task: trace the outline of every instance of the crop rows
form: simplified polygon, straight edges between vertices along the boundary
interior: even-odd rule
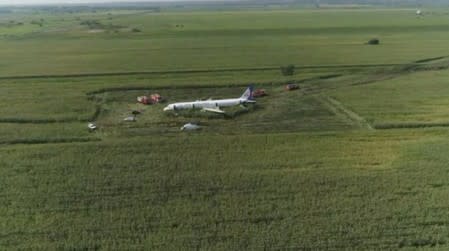
[[[444,245],[447,240],[440,235],[433,235],[434,220],[445,211],[442,202],[431,206],[416,203],[429,191],[433,191],[434,196],[425,200],[435,201],[446,194],[444,185],[429,187],[430,178],[443,173],[427,174],[423,180],[417,179],[423,174],[409,174],[418,167],[420,156],[407,155],[401,156],[400,149],[408,142],[421,142],[426,144],[425,136],[412,133],[404,138],[393,136],[377,139],[373,133],[367,141],[364,134],[311,135],[291,134],[260,135],[227,137],[217,136],[212,137],[188,136],[175,138],[133,139],[112,142],[76,144],[64,146],[9,147],[0,149],[4,189],[1,194],[2,202],[0,209],[2,217],[11,219],[0,232],[0,243],[5,247],[26,247],[17,240],[26,239],[28,247],[43,248],[119,248],[127,246],[137,248],[154,248],[223,249],[243,247],[248,248],[338,248],[353,247],[396,248],[400,246]],[[345,150],[335,146],[350,142],[351,146]],[[416,222],[429,223],[418,232]],[[407,158],[406,166],[401,166],[396,160]],[[427,218],[418,214],[423,210],[428,210]],[[415,144],[410,153],[414,153],[421,145]],[[176,158],[171,153],[174,147],[178,148]],[[438,143],[442,151],[448,144]],[[437,170],[438,166],[429,165],[430,170]]]

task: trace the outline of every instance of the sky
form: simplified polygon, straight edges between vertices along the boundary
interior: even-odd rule
[[[120,2],[152,2],[171,2],[175,0],[0,0],[0,5],[17,5],[44,4],[80,4],[89,3]]]

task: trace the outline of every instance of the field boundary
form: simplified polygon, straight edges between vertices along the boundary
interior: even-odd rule
[[[96,95],[108,92],[133,91],[155,89],[159,90],[170,89],[195,89],[218,88],[241,87],[246,87],[252,83],[235,83],[233,84],[227,83],[223,84],[209,84],[195,85],[169,86],[125,86],[117,87],[103,88],[88,92],[85,94],[89,96]],[[273,86],[280,86],[288,84],[297,84],[304,83],[310,81],[329,79],[342,76],[342,74],[325,74],[327,75],[322,75],[304,79],[296,80],[283,81],[271,82],[261,82],[257,85],[264,86],[270,85]]]
[[[437,57],[427,58],[423,59],[417,60],[413,63],[426,63],[428,62],[440,60],[445,58],[448,56],[441,56]]]
[[[368,123],[364,118],[351,110],[347,108],[339,101],[329,96],[325,95],[315,95],[316,98],[325,106],[332,112],[348,121],[352,121],[352,124],[356,124],[360,126],[362,128],[366,128],[370,130],[374,130],[375,128]]]
[[[44,119],[46,118],[39,119],[35,119],[17,118],[0,118],[0,123],[22,124],[45,124],[64,123],[82,122],[86,122],[89,120],[83,119],[77,119],[73,118],[67,119]]]
[[[401,123],[401,122],[394,123],[390,123],[386,122],[387,123],[375,123],[374,126],[375,129],[383,130],[394,129],[412,129],[421,128],[440,127],[449,127],[449,122],[405,122]]]
[[[45,144],[66,143],[76,143],[91,142],[95,142],[102,141],[100,140],[102,139],[89,137],[90,138],[65,138],[45,139],[20,139],[10,140],[0,141],[0,146],[5,145],[10,145],[23,144],[28,145]]]
[[[260,67],[248,67],[201,69],[170,70],[127,71],[117,72],[103,72],[81,73],[57,74],[29,75],[20,75],[0,76],[0,80],[4,80],[46,78],[72,78],[95,77],[120,76],[143,75],[168,74],[180,74],[203,73],[230,72],[235,72],[276,70],[280,70],[280,66],[262,66]],[[418,67],[430,62],[444,59],[449,56],[437,56],[439,57],[426,58],[407,63],[394,63],[372,64],[351,64],[317,65],[295,65],[299,69],[338,69],[367,68],[390,67]]]
[[[202,73],[229,72],[261,71],[272,70],[279,70],[281,66],[262,66],[260,67],[220,68],[210,69],[196,69],[174,70],[163,70],[133,71],[111,72],[74,73],[64,74],[21,75],[0,76],[0,80],[28,79],[51,78],[72,78],[95,77],[120,76],[143,75],[166,74],[179,74]],[[449,56],[440,56],[438,57],[426,58],[407,63],[395,63],[373,64],[345,64],[323,65],[295,65],[299,69],[340,69],[363,68],[393,67],[417,67],[425,65],[430,62],[445,59]]]
[[[118,72],[109,72],[87,73],[61,74],[35,75],[22,75],[0,76],[0,80],[30,79],[49,78],[72,78],[95,77],[120,76],[143,75],[168,74],[180,74],[203,73],[230,72],[247,72],[256,71],[279,70],[281,66],[267,66],[263,67],[234,68],[199,69],[176,70],[154,71],[140,71]],[[395,66],[399,66],[422,65],[419,63],[399,63],[397,64],[373,64],[347,65],[343,64],[339,65],[297,65],[296,67],[299,69],[340,69],[363,68],[391,67]]]
[[[45,118],[13,118],[15,117],[0,118],[0,124],[4,123],[17,124],[48,124],[65,123],[86,122],[95,121],[100,114],[101,112],[101,107],[100,105],[96,105],[95,110],[89,117],[81,118],[63,118],[59,119]]]

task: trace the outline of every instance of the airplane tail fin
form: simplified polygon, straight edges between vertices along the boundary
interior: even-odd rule
[[[253,98],[253,87],[251,84],[245,91],[241,97],[239,98],[247,100],[252,100]]]

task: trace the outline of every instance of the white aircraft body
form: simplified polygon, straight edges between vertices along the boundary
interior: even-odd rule
[[[224,107],[228,107],[238,105],[243,105],[249,103],[256,103],[252,98],[252,93],[253,89],[251,85],[246,90],[241,97],[237,98],[229,99],[222,99],[212,100],[212,99],[201,101],[201,100],[190,102],[183,102],[173,103],[166,106],[163,110],[166,111],[174,111],[186,109],[200,109],[206,111],[218,113],[226,113],[219,108]]]
[[[193,123],[188,123],[184,125],[179,129],[183,131],[185,130],[186,131],[190,131],[197,130],[201,129],[201,126],[198,125]]]
[[[92,131],[97,129],[97,127],[95,123],[91,122],[89,122],[87,128],[88,126],[88,129],[92,130]]]

